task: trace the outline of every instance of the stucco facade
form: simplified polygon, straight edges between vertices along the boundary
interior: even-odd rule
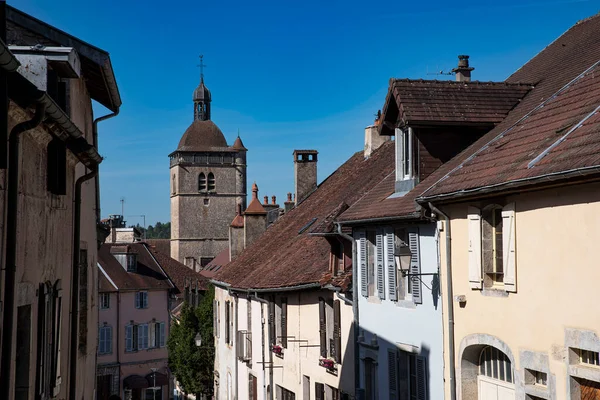
[[[516,399],[526,399],[526,394],[551,399],[578,399],[581,378],[600,383],[600,374],[597,367],[579,363],[578,349],[600,352],[600,320],[590,307],[595,302],[596,284],[600,278],[596,265],[595,247],[597,242],[596,216],[600,210],[600,184],[594,183],[499,197],[490,201],[503,204],[515,202],[516,248],[516,292],[506,292],[501,288],[476,290],[470,288],[468,265],[468,206],[483,206],[485,202],[478,201],[443,207],[443,211],[450,216],[451,243],[452,287],[455,299],[464,295],[462,303],[455,302],[454,321],[457,393],[458,399],[477,399],[477,390],[473,382],[478,372],[473,366],[473,350],[480,350],[485,346],[492,346],[502,351],[512,363]],[[527,383],[527,375],[531,370],[547,374],[547,385],[541,386]],[[441,240],[442,265],[446,262],[445,240]],[[450,385],[446,384],[446,395],[449,396]],[[446,350],[445,363],[449,367]]]

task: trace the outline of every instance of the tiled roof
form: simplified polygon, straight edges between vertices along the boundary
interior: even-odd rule
[[[403,197],[388,198],[394,191],[395,174],[390,174],[363,198],[345,212],[338,220],[346,222],[380,218],[396,218],[416,216],[419,207],[414,200],[426,201],[428,196],[465,191],[487,185],[500,184],[541,174],[592,165],[600,163],[595,154],[600,153],[600,135],[590,135],[596,128],[591,126],[597,117],[588,120],[562,143],[556,147],[533,168],[526,168],[530,162],[569,130],[598,105],[598,78],[591,73],[584,76],[537,111],[531,112],[600,59],[600,43],[597,39],[597,34],[600,30],[600,16],[595,16],[577,24],[508,78],[508,82],[538,82],[535,86],[498,126],[482,137],[460,154],[440,167]],[[597,76],[599,70],[594,68]]]
[[[174,284],[178,292],[178,297],[182,297],[186,283],[191,283],[192,287],[196,287],[196,281],[200,290],[207,290],[209,282],[207,278],[199,273],[194,271],[188,267],[167,255],[153,248],[149,248],[152,254]]]
[[[137,253],[137,272],[127,272],[123,267],[111,253],[112,244],[103,244],[100,249],[98,256],[101,267],[120,290],[170,289],[173,287],[151,254],[146,244],[141,242],[127,244]]]
[[[223,250],[212,260],[203,268],[198,272],[208,278],[213,278],[222,267],[229,262],[229,247]],[[243,217],[242,219],[242,228],[243,226]]]
[[[537,183],[541,180],[555,180],[569,172],[586,173],[598,173],[600,169],[600,117],[596,111],[600,103],[600,68],[597,64],[600,60],[600,14],[575,25],[507,79],[512,82],[534,80],[539,82],[523,101],[500,125],[480,139],[465,152],[457,165],[445,167],[444,174],[422,194],[426,198],[442,195],[457,195],[482,190],[498,190],[509,185],[513,187]]]
[[[151,247],[165,255],[170,255],[170,243],[171,243],[170,239],[145,239],[145,242],[149,244]]]
[[[508,113],[531,88],[530,85],[516,83],[498,82],[482,82],[476,81],[466,82],[427,80],[390,79],[390,87],[384,108],[383,120],[395,124],[399,111],[402,125],[415,125],[424,124],[428,125],[443,124],[463,125],[468,124],[496,124],[502,121]]]
[[[107,292],[116,292],[117,290],[102,272],[100,270],[99,275],[99,291],[100,293]]]
[[[219,271],[214,279],[237,288],[249,289],[294,287],[306,284],[326,284],[329,271],[330,245],[325,237],[312,235],[306,225],[312,222],[317,226],[343,203],[350,205],[357,201],[378,182],[394,169],[394,143],[390,141],[385,143],[366,160],[362,151],[355,154],[319,185],[317,189],[300,204],[275,222],[252,245],[247,248],[235,259]]]

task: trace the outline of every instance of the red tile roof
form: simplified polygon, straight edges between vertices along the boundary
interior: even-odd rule
[[[229,247],[223,250],[212,260],[203,268],[198,272],[208,278],[213,278],[222,267],[229,262]]]
[[[248,206],[244,212],[245,214],[249,214],[260,215],[265,214],[266,216],[266,211],[263,206],[258,199],[258,187],[256,183],[254,183],[252,187],[252,197],[251,201]]]
[[[269,227],[266,232],[236,258],[217,273],[214,280],[226,283],[236,288],[249,289],[293,287],[308,284],[326,284],[329,271],[330,246],[326,238],[309,234],[311,229],[305,229],[302,233],[298,232],[316,218],[313,223],[317,226],[338,209],[343,202],[351,206],[394,168],[394,143],[390,141],[384,144],[372,154],[370,158],[365,159],[362,151],[355,154],[319,185],[317,189],[301,203]]]
[[[178,292],[177,296],[182,298],[186,284],[191,284],[192,287],[196,287],[196,283],[198,285],[198,289],[203,290],[209,289],[208,288],[209,283],[208,278],[193,270],[167,255],[150,247],[151,253],[171,280]]]
[[[137,255],[137,268],[136,272],[127,272],[110,251],[112,247],[126,247],[122,245],[115,245],[107,243],[101,246],[98,256],[100,265],[119,290],[140,290],[153,289],[157,290],[162,289],[172,289],[173,287],[155,260],[146,244],[141,242],[127,244]]]
[[[508,113],[531,88],[531,85],[502,82],[482,82],[476,81],[466,82],[427,80],[390,79],[390,87],[384,108],[383,121],[395,125],[397,120],[401,121],[401,125],[417,125],[421,124],[432,125],[439,124],[448,125],[483,124],[492,126],[502,121]],[[389,128],[387,134],[394,134]]]
[[[99,291],[100,293],[111,292],[116,292],[117,290],[104,274],[100,270],[99,277]]]
[[[465,152],[456,165],[450,165],[444,168],[444,175],[434,182],[430,182],[427,190],[422,195],[425,199],[439,196],[459,195],[472,192],[500,190],[508,185],[513,187],[537,183],[542,180],[556,180],[575,170],[578,174],[600,172],[600,116],[593,111],[600,105],[600,67],[594,65],[600,61],[600,14],[575,25],[507,79],[512,82],[534,80],[539,82],[523,101],[501,124],[478,141]]]

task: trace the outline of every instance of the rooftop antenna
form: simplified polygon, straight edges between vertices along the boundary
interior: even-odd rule
[[[125,197],[121,197],[120,199],[121,205],[122,210],[121,215],[124,216],[124,209]]]
[[[143,240],[145,241],[147,237],[146,236],[146,215],[131,215],[128,217],[142,217],[143,219]]]
[[[441,69],[439,70],[438,71],[436,67],[436,72],[427,72],[426,75],[437,75],[435,76],[444,75],[452,75],[455,73],[451,71],[450,72],[446,72],[443,70]]]
[[[200,64],[197,66],[200,67],[200,71],[201,83],[204,83],[204,77],[203,70],[206,66],[203,62],[203,55],[201,55],[199,56],[200,60]]]

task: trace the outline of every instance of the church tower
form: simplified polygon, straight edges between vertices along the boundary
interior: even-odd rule
[[[202,70],[200,83],[193,93],[194,110],[192,123],[183,135],[176,150],[170,154],[171,208],[171,256],[193,269],[197,270],[204,266],[221,252],[228,248],[228,232],[230,223],[236,214],[237,204],[241,204],[242,210],[246,208],[247,183],[246,178],[246,149],[238,135],[233,145],[229,146],[222,132],[211,120],[211,94],[204,82]]]

